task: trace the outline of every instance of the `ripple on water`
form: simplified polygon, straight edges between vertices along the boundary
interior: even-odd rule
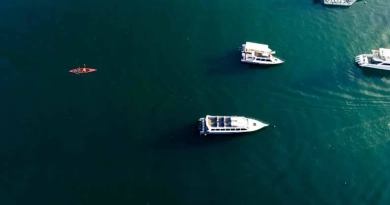
[[[278,92],[268,91],[268,99],[273,102],[283,101],[290,102],[286,105],[282,105],[285,110],[288,106],[291,110],[296,109],[305,109],[308,111],[312,109],[319,111],[328,112],[330,109],[335,111],[352,112],[361,109],[375,109],[381,106],[388,104],[384,98],[378,100],[375,96],[379,95],[375,93],[370,95],[361,95],[362,90],[340,86],[335,85],[334,88],[330,88],[312,87],[308,89],[293,88],[289,86],[285,86],[279,85]]]
[[[332,130],[328,132],[320,134],[323,137],[331,137],[331,143],[340,147],[347,146],[351,148],[352,151],[355,151],[363,149],[375,148],[377,146],[386,143],[390,141],[390,135],[388,134],[390,130],[390,114],[385,116],[370,120],[362,120],[362,122],[355,124]]]

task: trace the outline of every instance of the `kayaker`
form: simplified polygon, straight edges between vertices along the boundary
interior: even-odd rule
[[[83,68],[83,72],[86,73],[87,72],[86,68]]]
[[[75,74],[79,74],[80,72],[80,68],[81,67],[77,68],[77,73]]]

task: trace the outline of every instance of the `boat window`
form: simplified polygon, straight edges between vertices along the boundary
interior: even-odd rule
[[[272,61],[268,59],[266,61],[270,62]]]

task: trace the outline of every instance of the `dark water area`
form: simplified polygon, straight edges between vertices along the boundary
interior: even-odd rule
[[[326,7],[318,1],[309,0],[225,1],[219,0],[163,1],[32,1],[19,0],[3,3],[0,9],[0,131],[0,205],[30,204],[197,204],[368,204],[390,204],[389,125],[390,121],[389,98],[390,74],[385,71],[362,69],[354,64],[354,56],[382,47],[390,48],[390,4],[385,0],[357,2],[350,8]],[[237,115],[258,118],[274,125],[261,131],[237,136],[201,137],[196,131],[198,118],[208,115]],[[270,68],[240,64],[239,46],[247,41],[268,44],[285,63]],[[75,75],[67,71],[84,64],[99,71],[85,75]]]

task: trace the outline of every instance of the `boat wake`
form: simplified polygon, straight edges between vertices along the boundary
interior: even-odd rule
[[[347,146],[351,146],[352,150],[357,151],[363,149],[369,149],[374,148],[390,141],[390,137],[389,133],[390,127],[390,114],[376,119],[352,125],[337,129],[324,133],[320,134],[319,137],[329,142],[328,144],[332,144],[333,147],[339,146],[340,147]]]
[[[305,90],[301,89],[294,89],[282,86],[278,92],[272,91],[266,91],[270,101],[275,102],[274,105],[278,105],[279,101],[289,102],[280,107],[272,107],[277,110],[295,111],[300,110],[309,112],[314,111],[327,112],[331,111],[340,112],[340,111],[347,112],[355,112],[362,109],[378,110],[383,108],[383,106],[390,104],[389,99],[384,93],[384,87],[377,86],[372,89],[363,90],[339,88],[335,89],[322,89],[313,87]]]

